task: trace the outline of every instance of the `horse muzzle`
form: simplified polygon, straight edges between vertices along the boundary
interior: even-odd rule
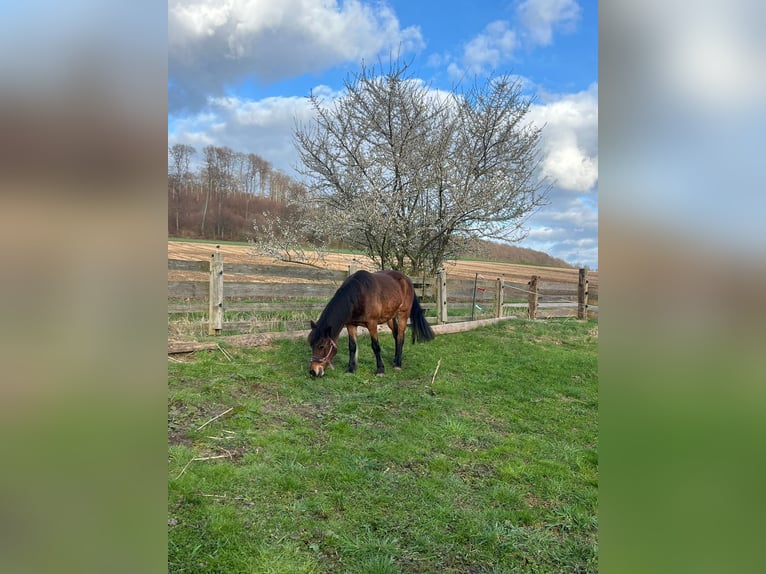
[[[324,375],[324,366],[320,363],[311,363],[309,369],[309,374],[313,377],[320,377]]]

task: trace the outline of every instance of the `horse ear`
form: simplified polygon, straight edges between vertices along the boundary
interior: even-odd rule
[[[317,327],[316,323],[312,320],[310,320],[310,325],[311,329],[315,329]]]

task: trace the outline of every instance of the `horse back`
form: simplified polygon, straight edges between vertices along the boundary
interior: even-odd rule
[[[363,324],[369,321],[384,323],[391,319],[394,315],[402,311],[409,314],[412,304],[414,290],[411,282],[407,276],[397,271],[389,270],[373,273],[362,271],[357,272],[360,297],[354,307],[352,323]]]
[[[397,285],[401,295],[401,305],[409,310],[410,309],[414,292],[414,288],[410,279],[408,276],[398,271],[390,270],[377,272],[376,275],[384,275],[394,280]]]

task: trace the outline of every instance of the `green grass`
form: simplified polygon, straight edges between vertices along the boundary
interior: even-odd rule
[[[355,375],[346,375],[347,356],[344,338],[335,369],[319,380],[307,376],[309,349],[304,341],[281,341],[267,349],[226,349],[231,361],[221,352],[201,352],[169,365],[168,552],[169,572],[357,573],[482,572],[597,572],[597,485],[598,481],[597,324],[566,320],[542,322],[511,320],[470,332],[439,336],[428,344],[405,345],[403,370],[393,371],[390,335],[381,338],[387,374],[377,378],[369,339],[360,338],[359,369]],[[233,410],[200,428],[204,423],[233,406]]]
[[[300,309],[301,304],[327,300],[304,300],[291,302],[297,307],[293,310],[272,310],[253,307],[252,310],[229,311],[224,308],[224,329],[220,335],[234,335],[244,333],[282,332],[290,330],[308,329],[310,320],[317,320],[322,309]],[[168,315],[168,336],[187,336],[204,339],[208,334],[209,323],[207,311],[178,311]],[[469,320],[471,316],[470,305],[458,307],[452,306],[448,307],[448,316],[453,320],[460,319]],[[473,316],[474,320],[486,319],[495,317],[494,307],[485,303],[481,310],[476,309]],[[506,309],[505,315],[526,316],[527,310],[523,308]],[[426,318],[435,319],[437,314],[436,307],[424,309]],[[227,330],[227,322],[243,322],[249,325],[237,325]],[[237,306],[248,302],[236,301]],[[273,300],[281,304],[286,300]]]

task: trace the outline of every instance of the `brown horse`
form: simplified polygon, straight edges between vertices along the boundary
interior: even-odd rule
[[[431,341],[435,336],[426,319],[410,279],[398,271],[384,271],[373,273],[361,270],[348,277],[336,292],[321,314],[317,323],[311,322],[311,331],[307,339],[312,351],[309,372],[312,376],[322,376],[327,366],[332,367],[332,360],[338,350],[337,339],[345,325],[349,336],[349,364],[347,373],[355,373],[357,366],[357,326],[364,326],[368,329],[377,364],[377,374],[384,374],[384,365],[381,357],[377,326],[386,323],[392,331],[396,346],[393,364],[396,369],[401,369],[403,347],[407,320],[411,319],[414,344],[416,340]]]

